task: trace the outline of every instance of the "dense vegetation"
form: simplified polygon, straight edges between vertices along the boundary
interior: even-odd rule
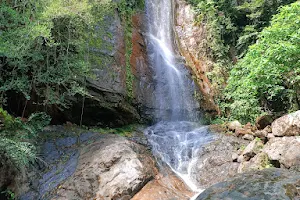
[[[300,109],[300,19],[300,3],[298,2],[280,9],[280,13],[274,16],[269,27],[264,29],[259,35],[258,42],[250,47],[245,57],[235,66],[231,72],[227,87],[225,92],[227,103],[225,106],[229,110],[230,117],[239,119],[245,122],[253,119],[264,112],[281,112],[292,111]]]
[[[66,1],[62,0],[48,1],[43,0],[35,1],[27,0],[29,1],[5,1],[1,3],[0,17],[1,31],[0,40],[1,44],[0,55],[1,66],[0,77],[0,105],[5,105],[8,92],[14,92],[22,95],[27,101],[31,100],[36,104],[45,107],[53,105],[63,108],[68,106],[67,96],[71,96],[77,93],[81,94],[85,94],[84,87],[85,76],[89,76],[93,56],[89,47],[93,45],[99,48],[106,45],[104,40],[96,35],[94,30],[103,24],[104,17],[118,8],[124,20],[128,20],[134,9],[139,6],[141,1],[125,0],[115,3],[111,1],[90,1],[86,0],[82,1]]]
[[[286,81],[284,80],[292,79],[296,80],[297,72],[291,72],[292,69],[298,70],[299,66],[295,65],[295,61],[285,60],[284,56],[277,60],[270,61],[266,64],[267,58],[261,54],[254,55],[254,48],[263,50],[268,48],[268,44],[282,39],[282,43],[278,46],[271,46],[273,54],[280,53],[291,56],[297,61],[296,43],[297,31],[299,28],[297,13],[299,13],[299,3],[293,4],[293,9],[289,10],[294,13],[289,14],[283,9],[281,14],[273,19],[272,26],[261,33],[263,29],[271,24],[272,16],[279,12],[280,7],[294,2],[296,0],[281,1],[283,0],[254,0],[246,1],[242,0],[238,1],[234,0],[190,0],[190,4],[194,5],[198,18],[197,23],[204,23],[207,30],[206,47],[207,45],[207,54],[214,63],[211,71],[208,75],[212,82],[214,91],[216,94],[216,100],[222,108],[224,116],[241,120],[245,122],[252,121],[256,116],[266,112],[288,111],[290,109],[295,109],[295,103],[289,103],[286,101],[296,101],[295,97],[295,89],[291,89],[294,84],[292,80]],[[260,45],[251,48],[251,52],[248,52],[248,47],[256,42],[259,37],[260,41]],[[292,66],[283,71],[278,67],[282,64]],[[280,111],[278,101],[284,101],[284,105]],[[270,75],[265,80],[261,73]],[[281,50],[275,50],[280,46],[286,46]],[[279,30],[286,25],[288,30]],[[228,81],[229,77],[229,83],[228,88],[224,91]],[[294,24],[293,28],[288,28],[290,24]],[[247,77],[252,80],[252,85],[246,77]],[[266,36],[269,38],[263,40]],[[269,66],[268,70],[265,65]]]
[[[39,131],[50,122],[49,116],[45,114],[51,112],[48,110],[62,110],[67,108],[73,103],[68,99],[75,95],[88,95],[86,88],[86,78],[94,78],[91,72],[95,63],[100,67],[110,58],[93,54],[91,47],[108,49],[112,48],[104,39],[112,37],[106,30],[106,18],[118,12],[126,28],[127,38],[130,38],[131,16],[137,9],[143,7],[143,1],[131,0],[114,1],[110,0],[55,0],[51,1],[45,0],[19,0],[13,1],[5,0],[0,2],[0,126],[0,155],[2,159],[0,165],[7,165],[15,167],[26,166],[37,159],[35,140]],[[31,109],[27,108],[31,105]],[[9,110],[10,114],[5,109]]]

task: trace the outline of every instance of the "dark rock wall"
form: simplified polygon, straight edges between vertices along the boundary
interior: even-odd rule
[[[140,113],[143,120],[146,121],[152,121],[154,109],[154,98],[153,94],[154,90],[153,78],[152,80],[153,75],[148,60],[147,50],[144,36],[146,31],[145,20],[145,13],[139,13],[134,15],[132,19],[133,26],[132,35],[132,52],[130,60],[131,69],[134,76],[133,89],[134,104],[136,105]]]
[[[152,102],[151,72],[148,67],[146,47],[142,33],[144,28],[143,25],[144,16],[142,12],[135,14],[132,18],[132,51],[130,59],[131,72],[134,77],[132,81],[133,91],[133,96],[129,99],[128,89],[126,83],[126,54],[129,49],[126,49],[125,40],[125,27],[117,11],[113,15],[105,17],[104,24],[100,24],[94,34],[98,37],[105,40],[100,45],[96,38],[90,49],[90,60],[93,64],[93,74],[91,78],[87,79],[87,86],[89,94],[83,99],[80,95],[71,100],[75,103],[70,110],[65,111],[66,118],[70,121],[76,123],[80,123],[83,104],[84,105],[83,120],[83,124],[90,125],[97,125],[120,126],[131,123],[143,121],[144,122],[151,121],[151,113],[146,113],[151,110]]]

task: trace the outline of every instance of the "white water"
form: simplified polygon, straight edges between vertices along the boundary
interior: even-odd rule
[[[194,191],[199,192],[203,191],[199,187],[197,182],[193,178],[192,169],[195,165],[197,160],[197,155],[202,146],[212,140],[213,136],[209,133],[208,128],[193,122],[198,120],[198,112],[199,104],[194,98],[194,94],[195,88],[189,72],[182,63],[178,62],[178,56],[174,48],[173,25],[173,10],[172,6],[173,0],[146,0],[147,24],[148,29],[147,34],[147,39],[148,55],[154,75],[155,88],[154,95],[155,99],[154,106],[156,109],[155,118],[160,122],[146,129],[145,133],[152,146],[153,154],[160,160],[169,165],[172,170],[185,181],[185,183]]]
[[[193,97],[194,93],[194,82],[190,79],[190,74],[183,64],[179,62],[179,56],[176,56],[173,46],[173,21],[172,0],[147,0],[146,3],[147,21],[148,19],[147,43],[149,59],[154,73],[155,91],[153,95],[155,96],[155,101],[154,106],[157,110],[155,116],[157,120],[192,120],[197,118],[195,110],[200,106]]]
[[[146,129],[145,133],[152,147],[152,151],[154,156],[160,159],[165,163],[169,165],[172,170],[190,187],[190,189],[196,192],[201,192],[202,190],[198,185],[198,183],[193,178],[192,169],[195,165],[197,160],[197,155],[202,146],[207,143],[212,141],[214,137],[208,130],[208,126],[201,126],[193,122],[181,121],[177,121],[173,122],[160,122]]]

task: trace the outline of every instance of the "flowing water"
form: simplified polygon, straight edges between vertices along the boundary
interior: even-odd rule
[[[173,17],[172,0],[146,0],[146,8],[148,23],[148,43],[147,43],[149,58],[154,74],[155,90],[154,94],[155,98],[156,115],[156,119],[161,120],[189,120],[196,119],[197,112],[193,112],[200,107],[193,97],[195,89],[194,82],[191,80],[189,71],[185,67],[180,56],[176,55],[174,48],[173,35]]]
[[[199,189],[191,174],[191,170],[197,159],[197,154],[203,144],[207,143],[214,138],[209,132],[207,127],[194,123],[199,120],[198,113],[199,105],[194,98],[195,87],[189,72],[184,65],[181,57],[177,55],[174,43],[173,18],[173,0],[146,0],[147,24],[148,25],[147,38],[148,55],[154,74],[155,89],[154,96],[155,97],[156,119],[160,122],[144,130],[152,146],[154,155],[170,166],[172,170],[180,176],[192,190],[196,191]]]

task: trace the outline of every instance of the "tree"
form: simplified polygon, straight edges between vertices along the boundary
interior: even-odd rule
[[[271,25],[260,33],[257,43],[251,46],[243,59],[235,66],[231,72],[225,94],[227,102],[223,104],[224,108],[230,113],[230,118],[239,119],[244,122],[249,121],[253,121],[255,117],[265,112],[278,112],[282,111],[286,112],[296,110],[300,108],[299,100],[300,88],[300,3],[298,2],[281,8],[279,13],[272,18]]]

